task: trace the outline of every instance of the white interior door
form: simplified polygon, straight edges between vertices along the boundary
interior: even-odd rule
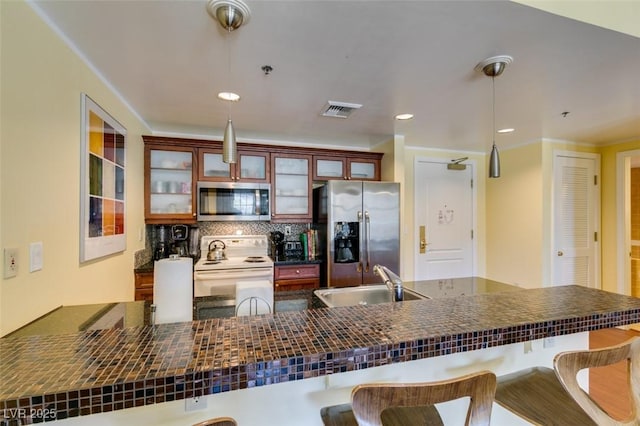
[[[447,167],[447,163],[417,159],[415,166],[415,200],[416,210],[414,231],[416,235],[415,280],[451,278],[474,275],[473,230],[474,201],[472,183],[473,175],[472,164],[467,164],[465,170],[452,170]]]
[[[599,288],[598,271],[599,256],[597,252],[599,205],[597,156],[587,154],[581,157],[577,152],[575,157],[568,154],[557,154],[554,158],[554,201],[553,254],[553,285],[567,285],[574,284],[590,287]]]

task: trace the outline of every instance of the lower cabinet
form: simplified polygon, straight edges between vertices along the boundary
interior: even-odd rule
[[[274,283],[275,291],[288,291],[308,289],[315,289],[319,288],[320,280],[320,264],[296,264],[294,265],[276,265],[274,268]]]
[[[134,272],[135,280],[135,301],[139,301],[141,300],[153,302],[153,297],[154,275],[153,271],[149,272]]]

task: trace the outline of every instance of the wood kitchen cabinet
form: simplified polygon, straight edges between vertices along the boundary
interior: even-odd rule
[[[270,156],[269,152],[262,152],[253,150],[239,149],[237,154],[238,162],[234,164],[224,163],[222,153],[222,146],[218,148],[204,148],[198,149],[199,163],[198,180],[203,181],[244,182],[261,182],[268,183],[270,180]]]
[[[315,289],[319,288],[320,280],[320,264],[296,264],[294,265],[275,265],[274,270],[274,285],[275,291],[288,291],[308,289]]]
[[[311,177],[312,163],[312,155],[285,154],[275,153],[271,155],[272,164],[271,169],[272,173],[271,222],[298,222],[307,223],[312,220],[312,181]]]
[[[153,302],[154,273],[153,271],[149,272],[134,272],[134,301],[148,301]]]
[[[321,181],[328,180],[363,180],[380,181],[380,170],[382,154],[376,153],[362,153],[362,156],[352,156],[353,153],[346,154],[342,153],[334,155],[313,155],[313,180]]]
[[[145,138],[144,165],[145,219],[146,223],[194,223],[196,219],[196,206],[194,197],[196,178],[196,148],[160,143],[153,143]]]

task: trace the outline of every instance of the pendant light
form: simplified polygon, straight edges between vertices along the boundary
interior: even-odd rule
[[[232,31],[247,23],[250,17],[250,11],[247,5],[243,2],[239,0],[209,0],[207,6],[207,10],[210,16],[216,20],[227,32],[228,62],[228,77],[231,78],[231,60],[230,35]],[[228,163],[237,163],[237,145],[235,132],[230,115],[230,108],[229,106],[227,121],[223,137],[223,162]],[[239,100],[239,96],[231,92],[221,92],[217,96],[226,101],[230,102]]]
[[[493,123],[492,140],[493,142],[489,162],[489,178],[496,178],[500,177],[500,162],[499,153],[495,141],[495,77],[501,75],[507,65],[513,61],[512,57],[505,55],[501,55],[486,59],[478,64],[475,69],[483,72],[487,76],[492,78],[492,117]]]

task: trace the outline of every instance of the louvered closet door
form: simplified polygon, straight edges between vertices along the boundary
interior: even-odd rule
[[[553,285],[565,285],[574,284],[590,287],[599,287],[596,277],[597,269],[596,240],[598,208],[596,158],[576,158],[564,156],[556,156],[554,160],[554,233],[552,237],[554,244]]]

